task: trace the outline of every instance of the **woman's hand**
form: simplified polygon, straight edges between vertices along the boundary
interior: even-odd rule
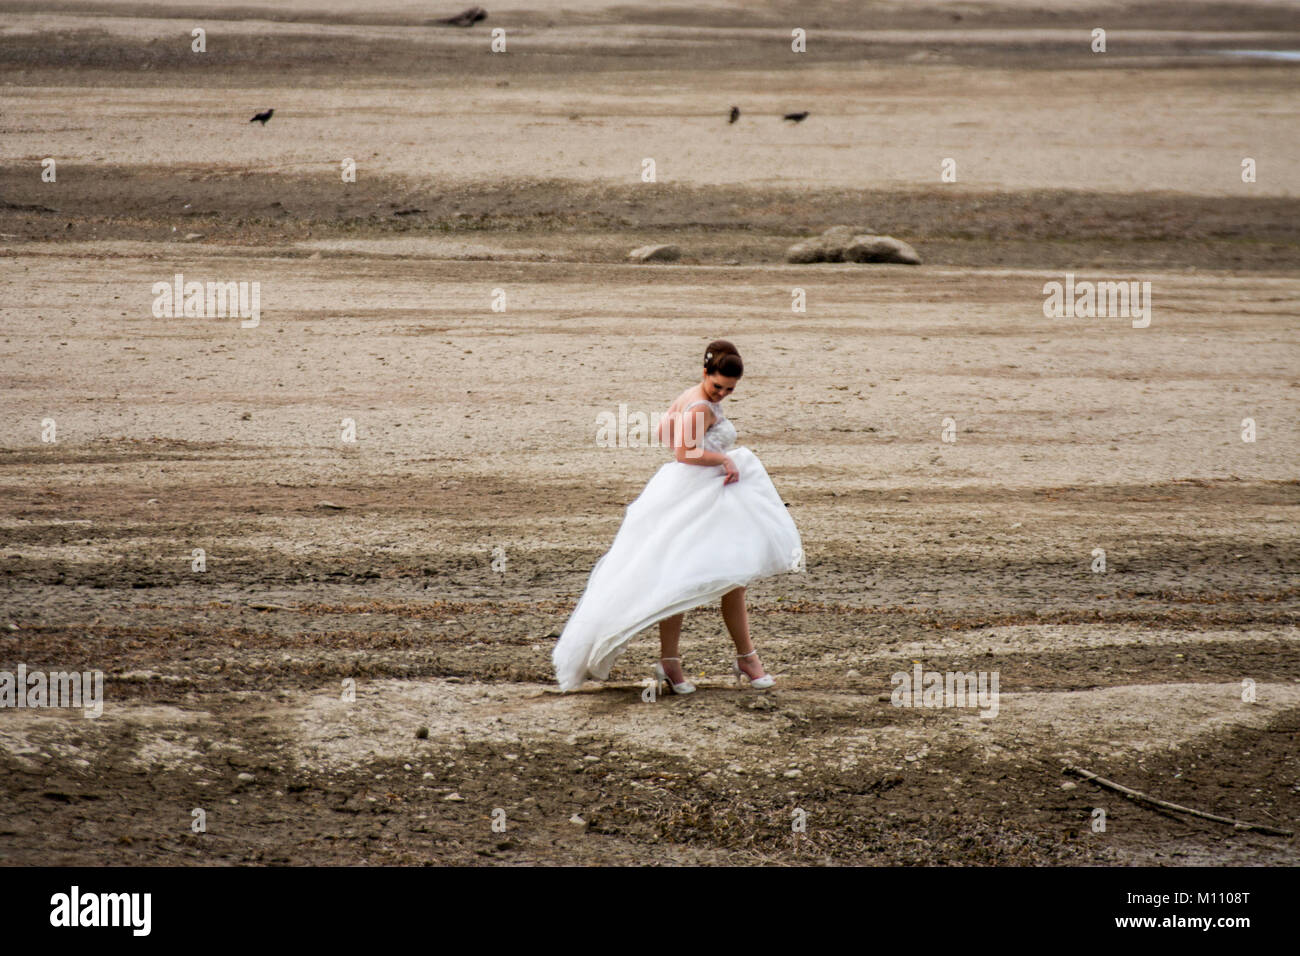
[[[725,456],[722,462],[725,472],[724,486],[731,483],[739,480],[739,473],[737,468],[730,456]]]

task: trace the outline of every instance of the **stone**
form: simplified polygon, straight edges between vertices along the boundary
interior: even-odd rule
[[[864,227],[837,225],[825,230],[821,235],[804,240],[787,249],[786,262],[800,264],[823,262],[891,262],[920,265],[920,257],[912,247],[906,243],[888,236],[877,235]]]
[[[843,250],[843,261],[862,263],[868,262],[912,264],[921,264],[921,259],[913,247],[902,241],[889,236],[867,235],[859,235],[852,238]]]
[[[786,261],[790,263],[803,264],[821,262],[837,262],[842,261],[843,246],[834,240],[827,240],[823,237],[815,237],[795,244],[787,250]]]
[[[661,261],[677,261],[681,255],[679,247],[669,244],[659,244],[639,247],[631,252],[628,257],[631,261],[638,262]]]

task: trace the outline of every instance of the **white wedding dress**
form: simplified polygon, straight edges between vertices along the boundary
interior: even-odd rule
[[[740,479],[724,486],[725,468],[671,461],[661,466],[637,499],[627,506],[624,519],[610,549],[597,562],[552,654],[559,686],[565,691],[576,689],[589,677],[604,680],[635,634],[665,618],[709,602],[756,579],[804,568],[800,534],[759,459],[748,448],[735,446],[736,431],[717,403],[698,401],[686,407],[708,403],[716,419],[699,442],[700,447],[730,455]]]

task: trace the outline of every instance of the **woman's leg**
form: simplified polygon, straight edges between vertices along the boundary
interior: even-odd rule
[[[679,642],[684,613],[680,613],[659,621],[661,652],[661,658],[679,657]],[[682,683],[685,679],[680,660],[660,660],[665,672],[673,683]]]
[[[724,595],[721,602],[723,618],[734,643],[738,655],[746,655],[754,649],[749,632],[747,610],[745,604],[746,587],[738,587]],[[737,662],[743,671],[753,679],[764,676],[765,672],[757,654],[753,654],[747,657],[740,657]]]

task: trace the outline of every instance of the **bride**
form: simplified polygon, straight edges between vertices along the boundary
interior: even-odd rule
[[[742,359],[732,342],[717,340],[706,348],[701,381],[678,396],[660,423],[660,440],[674,450],[675,460],[662,465],[639,496],[626,509],[624,520],[608,552],[595,563],[586,587],[553,652],[553,662],[561,690],[575,690],[588,676],[604,680],[634,634],[658,622],[662,657],[655,667],[655,677],[679,695],[694,692],[681,665],[678,645],[684,612],[720,597],[722,616],[738,653],[732,670],[738,680],[746,676],[754,689],[771,687],[775,680],[766,673],[750,638],[744,588],[751,580],[804,568],[800,534],[759,459],[747,448],[735,445],[736,431],[721,409],[721,401],[733,392],[743,372]]]

